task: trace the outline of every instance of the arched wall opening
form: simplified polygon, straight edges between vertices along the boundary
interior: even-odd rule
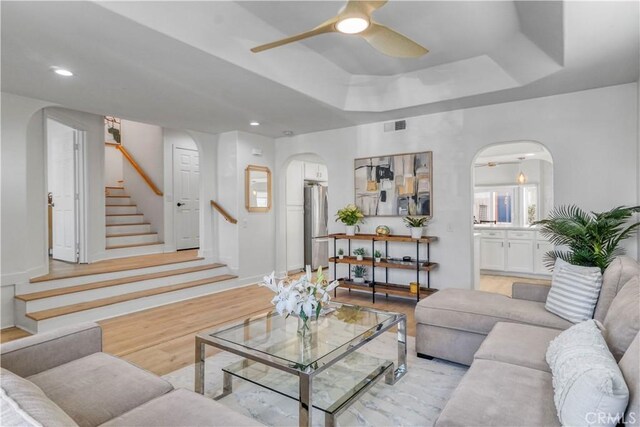
[[[554,205],[553,160],[550,151],[539,141],[523,140],[490,144],[478,150],[471,164],[471,189],[470,212],[473,219],[473,281],[475,289],[510,294],[510,279],[516,277],[547,279],[550,273],[541,261],[544,253],[552,248],[550,243],[536,231],[535,221],[545,218]]]
[[[278,207],[283,217],[285,235],[284,248],[285,272],[290,274],[303,270],[306,265],[310,265],[315,269],[328,266],[328,239],[324,237],[328,234],[329,213],[328,206],[329,179],[326,161],[320,156],[314,153],[303,153],[290,156],[283,162],[282,167],[278,169],[283,171],[278,180],[279,199]]]

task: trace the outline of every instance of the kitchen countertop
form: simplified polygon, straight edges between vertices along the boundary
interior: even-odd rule
[[[541,229],[536,226],[509,226],[505,225],[485,224],[479,225],[481,224],[474,224],[474,230],[505,230],[528,231],[537,231]]]

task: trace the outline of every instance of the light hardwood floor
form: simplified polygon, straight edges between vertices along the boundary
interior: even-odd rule
[[[163,375],[193,363],[194,353],[194,337],[196,333],[209,330],[254,315],[264,313],[272,309],[271,301],[272,293],[266,288],[252,285],[142,311],[102,321],[104,351],[121,357],[159,375]],[[375,306],[371,302],[371,295],[339,289],[335,301],[366,306],[373,306],[378,309],[405,313],[407,317],[408,335],[415,336],[414,301],[404,299],[377,297]],[[510,286],[513,281],[532,281],[529,279],[501,276],[483,276],[482,289],[510,295]],[[2,343],[29,334],[16,328],[1,330]],[[215,354],[215,349],[208,348],[208,355]]]

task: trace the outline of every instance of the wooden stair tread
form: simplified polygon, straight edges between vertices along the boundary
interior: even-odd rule
[[[99,274],[133,270],[152,267],[204,260],[204,258],[197,256],[197,250],[170,253],[138,255],[114,259],[104,260],[89,264],[77,264],[72,266],[72,268],[59,271],[54,271],[47,274],[29,279],[33,283]]]
[[[130,196],[126,195],[107,195],[106,198],[130,198]]]
[[[124,190],[124,187],[112,186],[105,186],[105,188],[112,189],[120,189]]]
[[[159,233],[155,232],[142,232],[140,233],[125,233],[107,234],[106,236],[107,238],[120,237],[140,236],[149,235],[156,235]]]
[[[205,265],[165,271],[153,273],[137,275],[89,283],[80,285],[18,295],[15,296],[16,299],[24,301],[32,301],[62,295],[114,286],[130,283],[172,276],[224,267],[224,264],[214,263]]]
[[[110,227],[129,226],[150,225],[150,223],[148,222],[144,222],[140,223],[132,223],[114,224],[106,224],[106,227]]]
[[[80,303],[26,314],[26,316],[34,320],[39,321],[92,309],[106,306],[137,299],[161,294],[190,288],[237,278],[235,275],[226,274],[220,276],[172,285],[146,290],[134,292],[87,302]]]
[[[123,245],[119,245],[107,246],[106,248],[107,250],[112,249],[117,249],[135,247],[158,245],[164,244],[164,242],[149,242],[149,243],[129,244]]]

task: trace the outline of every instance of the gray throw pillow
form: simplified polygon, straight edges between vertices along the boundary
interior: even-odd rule
[[[574,323],[578,323],[592,318],[602,284],[602,275],[599,267],[585,267],[572,265],[558,258],[554,267],[551,287],[545,305],[546,310]]]

